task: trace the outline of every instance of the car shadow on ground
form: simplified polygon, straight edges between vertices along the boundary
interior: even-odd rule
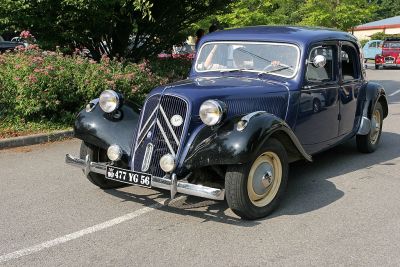
[[[377,164],[388,165],[394,165],[389,161],[400,157],[400,134],[388,132],[382,132],[380,147],[374,153],[368,154],[358,153],[354,138],[345,143],[314,156],[314,162],[310,163],[302,161],[297,162],[290,165],[290,170],[288,187],[283,200],[281,204],[275,212],[268,217],[264,219],[256,221],[248,221],[242,220],[233,214],[229,209],[226,201],[219,201],[207,200],[191,196],[184,196],[173,201],[165,200],[162,206],[158,208],[160,210],[185,216],[191,216],[200,218],[204,220],[203,222],[212,221],[246,227],[251,227],[259,224],[261,221],[285,215],[298,215],[314,211],[327,206],[344,196],[344,192],[338,189],[330,179],[362,169],[367,169]],[[170,192],[163,192],[147,195],[138,195],[120,190],[105,190],[105,192],[120,198],[126,201],[134,201],[147,206],[157,203],[155,199],[167,199]],[[349,179],[360,179],[358,178],[351,178],[349,175]]]

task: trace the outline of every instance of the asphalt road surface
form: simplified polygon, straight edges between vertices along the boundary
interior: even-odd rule
[[[382,83],[387,90],[390,115],[384,122],[380,149],[372,154],[359,154],[355,148],[354,140],[314,157],[314,163],[297,163],[291,165],[289,183],[286,197],[278,210],[266,219],[250,222],[241,220],[228,209],[226,202],[216,202],[193,197],[181,196],[171,202],[167,201],[168,193],[133,187],[116,190],[100,190],[87,181],[80,170],[64,164],[65,153],[78,154],[80,141],[75,140],[0,151],[0,265],[13,266],[60,266],[105,265],[158,266],[167,264],[171,266],[260,266],[264,265],[297,266],[349,265],[362,266],[400,266],[400,70],[368,70],[368,78]]]

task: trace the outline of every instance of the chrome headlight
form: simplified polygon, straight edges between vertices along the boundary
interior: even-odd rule
[[[119,107],[120,103],[120,98],[118,94],[115,91],[111,90],[106,90],[102,92],[99,99],[99,104],[102,110],[107,113],[110,113],[114,111]]]
[[[168,173],[173,171],[175,169],[176,165],[175,159],[173,155],[169,154],[165,154],[167,155],[162,156],[160,160],[160,166],[163,171]]]
[[[204,124],[211,126],[218,124],[221,121],[224,114],[225,108],[222,102],[215,100],[208,100],[204,102],[203,102],[201,106],[200,107],[199,114],[201,119]]]
[[[117,161],[121,159],[122,157],[123,152],[121,147],[115,144],[113,145],[111,145],[107,150],[107,154],[108,158],[112,161]]]

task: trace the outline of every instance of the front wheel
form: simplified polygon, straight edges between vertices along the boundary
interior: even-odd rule
[[[286,151],[282,144],[277,139],[271,139],[270,138],[250,164],[229,166],[225,178],[225,184],[226,198],[229,206],[234,213],[245,219],[256,219],[264,217],[270,214],[278,205],[283,195],[286,188],[288,177],[288,159]]]
[[[84,142],[81,143],[80,152],[80,157],[81,159],[85,159],[87,154],[93,161],[98,162],[104,162],[108,161],[107,159],[106,152],[97,147],[87,144]],[[115,181],[110,180],[105,178],[105,176],[101,174],[91,172],[87,175],[87,179],[92,183],[97,186],[103,189],[119,188],[120,187],[127,186],[126,184]]]
[[[380,139],[382,131],[383,117],[383,112],[382,105],[378,102],[377,102],[373,111],[371,118],[371,127],[370,132],[366,135],[357,135],[356,138],[357,147],[359,151],[365,153],[369,153],[373,152],[377,149]]]

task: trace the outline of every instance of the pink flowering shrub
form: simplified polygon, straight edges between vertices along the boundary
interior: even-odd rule
[[[92,99],[97,98],[103,90],[111,88],[124,94],[125,98],[140,104],[151,89],[159,85],[186,78],[190,65],[190,61],[166,60],[144,61],[138,64],[118,62],[105,57],[99,63],[77,56],[65,56],[60,53],[40,50],[36,45],[10,53],[0,54],[0,120],[11,118],[26,121],[49,121],[68,124],[74,120],[76,113],[80,110]]]

